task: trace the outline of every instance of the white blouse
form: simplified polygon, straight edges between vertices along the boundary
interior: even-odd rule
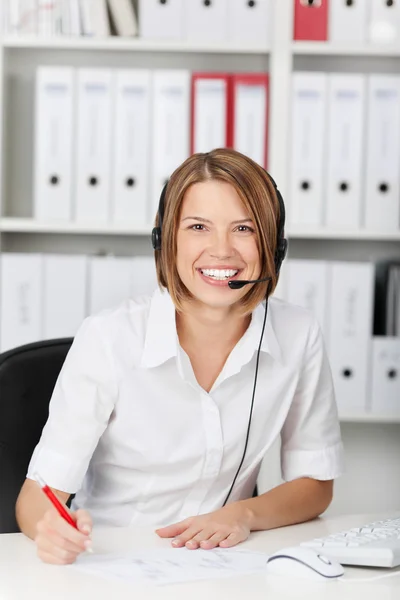
[[[257,306],[247,330],[232,351],[209,394],[197,383],[189,358],[179,345],[175,320],[175,308],[169,294],[158,290],[151,296],[128,301],[118,307],[87,318],[78,332],[58,379],[50,404],[49,417],[29,465],[27,477],[32,478],[36,470],[51,487],[76,495],[72,504],[72,509],[85,508],[92,514],[94,523],[120,526],[137,525],[159,526],[218,509],[227,495],[243,454],[253,387],[256,355],[264,314],[264,305]],[[320,329],[314,317],[304,309],[271,297],[261,350],[257,386],[247,454],[228,502],[251,497],[263,456],[280,434],[282,439],[281,452],[282,476],[287,481],[302,477],[326,480],[337,478],[343,472],[343,450],[331,374]]]

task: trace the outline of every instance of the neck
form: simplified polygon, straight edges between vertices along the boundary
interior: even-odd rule
[[[235,346],[247,329],[251,320],[251,315],[246,316],[240,315],[236,309],[232,308],[224,309],[205,306],[200,306],[192,302],[185,307],[184,311],[176,314],[176,324],[179,341],[183,349],[191,348],[220,347],[226,348]]]

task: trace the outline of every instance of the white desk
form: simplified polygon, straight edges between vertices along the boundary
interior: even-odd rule
[[[347,583],[335,581],[309,581],[262,574],[166,586],[133,586],[90,576],[73,570],[69,567],[48,565],[41,562],[37,556],[34,542],[20,534],[2,534],[0,538],[0,600],[82,600],[123,600],[127,599],[150,600],[162,598],[168,600],[240,600],[289,600],[293,599],[322,600],[353,600],[357,598],[364,600],[400,600],[400,567],[397,576],[370,582],[356,581],[391,572],[387,570],[345,567],[346,577],[353,580]],[[270,554],[281,548],[296,545],[303,541],[369,522],[389,515],[355,515],[332,518],[321,518],[309,523],[270,531],[253,533],[242,546]],[[96,529],[92,532],[95,552],[134,550],[169,546],[170,540],[162,540],[149,529]]]

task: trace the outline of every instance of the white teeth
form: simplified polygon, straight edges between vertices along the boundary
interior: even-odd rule
[[[219,270],[215,269],[204,269],[200,271],[205,275],[205,276],[214,278],[215,279],[222,280],[233,277],[234,276],[238,273],[238,270],[234,270],[222,269]]]

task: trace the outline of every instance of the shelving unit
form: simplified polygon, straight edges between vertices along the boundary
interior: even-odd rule
[[[400,72],[400,45],[335,45],[326,42],[292,42],[293,0],[274,0],[273,37],[270,45],[236,47],[226,43],[207,45],[197,43],[111,38],[106,39],[11,37],[0,38],[0,106],[3,116],[0,126],[0,152],[2,159],[0,170],[0,250],[7,251],[102,254],[111,253],[118,255],[151,254],[150,237],[151,225],[139,228],[113,224],[39,223],[32,218],[32,171],[34,79],[36,67],[41,64],[120,68],[183,68],[198,70],[242,72],[268,71],[271,79],[269,122],[269,167],[286,201],[288,219],[287,232],[290,242],[289,257],[346,260],[374,260],[389,256],[400,258],[400,232],[358,231],[299,228],[290,227],[290,200],[288,193],[290,142],[290,104],[291,76],[294,70],[315,70],[337,72]],[[335,484],[335,503],[349,513],[349,497],[354,498],[354,511],[391,508],[382,504],[381,497],[399,496],[400,489],[396,481],[400,453],[399,432],[400,416],[366,413],[360,414],[349,413],[341,415],[345,446],[349,459],[349,474]],[[264,481],[261,486],[267,489],[279,484],[279,474],[271,475],[273,464],[279,465],[279,454],[273,448],[264,462]],[[356,490],[370,489],[370,480],[378,481],[382,488],[371,491],[370,499]],[[382,469],[386,472],[387,482],[381,476]]]
[[[287,195],[290,142],[290,96],[292,72],[297,68],[314,68],[316,63],[327,70],[341,70],[345,56],[356,63],[373,59],[373,67],[385,65],[386,58],[391,63],[390,71],[400,68],[400,45],[340,45],[318,42],[292,42],[293,0],[275,0],[273,30],[274,34],[270,44],[235,47],[228,43],[212,44],[117,38],[73,38],[61,37],[47,38],[7,36],[0,40],[0,101],[3,118],[0,139],[2,162],[0,175],[1,195],[0,228],[0,248],[7,251],[84,252],[90,253],[103,252],[150,254],[151,250],[149,242],[152,224],[139,228],[124,224],[41,223],[32,218],[32,188],[33,102],[35,68],[40,64],[64,64],[112,67],[185,68],[196,70],[258,71],[269,70],[271,80],[269,124],[269,169],[278,183],[286,202],[289,221],[287,228],[291,257],[331,259],[344,256],[350,260],[373,260],[389,254],[400,258],[400,231],[387,232],[358,230],[354,231],[290,227],[290,199]],[[366,415],[343,415],[343,422],[393,422],[392,416]]]

